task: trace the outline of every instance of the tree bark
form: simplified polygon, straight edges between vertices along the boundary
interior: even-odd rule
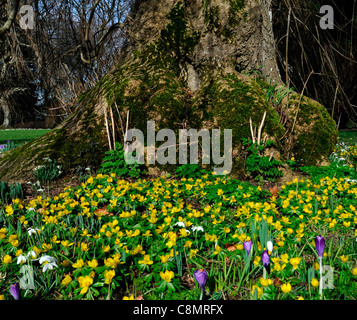
[[[219,69],[224,69],[228,71],[238,70],[240,72],[248,72],[254,70],[261,70],[263,76],[271,79],[272,83],[281,83],[281,80],[277,63],[272,21],[271,0],[247,0],[243,1],[213,0],[187,0],[182,3],[186,10],[189,29],[200,33],[200,38],[198,44],[181,67],[191,90],[197,90],[201,79],[199,69],[210,68],[213,73]],[[161,31],[169,22],[168,16],[170,12],[180,1],[174,0],[161,1],[157,0],[143,1],[134,13],[134,17],[129,22],[129,43],[127,49],[127,54],[132,54],[158,39]]]

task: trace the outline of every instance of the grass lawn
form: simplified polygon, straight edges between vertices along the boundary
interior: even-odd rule
[[[343,142],[348,145],[353,145],[357,144],[357,131],[353,131],[347,130],[346,131],[342,130],[338,132],[340,133],[339,134],[340,142]]]
[[[9,129],[7,130],[0,130],[0,144],[5,144],[8,140],[12,141],[17,144],[21,144],[27,141],[34,139],[43,135],[50,131],[50,129]]]

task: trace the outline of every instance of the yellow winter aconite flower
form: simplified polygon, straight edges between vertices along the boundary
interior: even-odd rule
[[[110,246],[108,245],[106,246],[102,246],[102,252],[105,253],[110,251]]]
[[[69,247],[73,245],[73,243],[71,243],[67,240],[63,240],[62,242],[61,240],[61,245],[66,248],[67,247]]]
[[[214,254],[216,255],[220,253],[222,249],[221,248],[218,244],[217,246],[216,244]]]
[[[260,256],[255,256],[253,263],[255,266],[258,266],[260,262],[261,258]]]
[[[43,243],[42,246],[44,252],[46,252],[50,250],[51,248],[52,250],[52,244],[49,244]]]
[[[86,243],[81,242],[79,245],[81,251],[86,252],[89,250],[88,244]]]
[[[198,249],[191,249],[190,252],[190,258],[192,258],[196,257],[196,255],[198,251]]]
[[[8,264],[12,262],[12,257],[9,255],[5,255],[2,259],[2,260],[4,264]]]
[[[171,256],[170,255],[169,253],[168,255],[166,255],[160,256],[161,263],[167,263],[167,262]]]
[[[172,271],[166,270],[164,274],[161,270],[160,275],[161,277],[164,281],[170,283],[168,282],[172,282],[171,281],[174,276],[174,272]]]
[[[88,291],[89,287],[93,284],[93,278],[87,275],[88,276],[81,276],[78,278],[79,286],[83,289],[80,292],[80,294],[84,294]]]
[[[357,276],[357,267],[356,267],[352,269],[351,272],[354,276]]]
[[[106,285],[107,284],[111,283],[112,280],[115,275],[115,270],[105,270],[104,275]]]
[[[148,265],[152,265],[153,263],[153,261],[151,260],[149,255],[144,255],[144,256],[143,260],[139,260],[138,263],[141,264]]]
[[[67,285],[72,282],[72,279],[70,275],[68,274],[67,273],[64,277],[64,278],[61,283],[61,285]]]
[[[143,235],[143,236],[148,237],[152,237],[153,236],[150,230],[147,230]]]
[[[5,211],[7,216],[9,216],[13,214],[14,210],[12,206],[6,206]]]
[[[272,284],[272,280],[270,279],[268,279],[260,278],[260,285],[261,283],[262,287],[266,287]]]
[[[185,242],[184,247],[187,248],[191,247],[192,245],[192,241],[189,241],[189,240]]]
[[[290,264],[293,266],[293,270],[296,270],[297,269],[299,264],[300,264],[301,258],[297,257],[295,258],[291,258],[290,260]]]
[[[129,296],[131,297],[124,296],[122,300],[135,300],[133,295]]]
[[[319,281],[315,278],[314,277],[311,281],[311,285],[314,287],[318,287],[319,285]]]
[[[92,268],[96,268],[98,265],[98,261],[95,259],[91,260],[93,261],[89,261],[87,262],[88,266]]]
[[[253,296],[256,291],[257,293],[257,298],[260,298],[261,297],[263,293],[263,289],[260,287],[256,285],[253,285],[251,291],[251,293]]]
[[[113,258],[110,257],[106,259],[104,259],[104,262],[105,266],[110,267],[114,269],[120,264],[122,264],[125,262],[121,261],[120,260],[121,256],[120,255],[120,254],[118,255]]]
[[[83,259],[80,259],[78,260],[73,264],[72,265],[73,268],[81,268],[85,265],[85,261],[84,263]]]
[[[348,256],[342,255],[341,254],[340,259],[342,262],[347,262],[349,258]]]
[[[289,293],[290,292],[292,288],[290,283],[285,283],[287,284],[282,284],[280,287],[283,292],[285,293]]]

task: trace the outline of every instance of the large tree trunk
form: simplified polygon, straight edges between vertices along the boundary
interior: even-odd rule
[[[192,91],[197,90],[200,85],[201,71],[207,67],[213,72],[223,68],[227,71],[238,70],[239,72],[260,69],[263,76],[269,78],[274,82],[281,82],[277,64],[275,46],[271,17],[271,0],[261,0],[257,1],[251,0],[188,0],[183,2],[188,28],[193,32],[199,32],[199,40],[192,52],[186,56],[180,67],[186,70],[187,84]],[[169,14],[179,1],[175,0],[162,1],[158,0],[142,1],[129,25],[129,39],[128,52],[133,53],[137,50],[143,50],[146,46],[159,38],[161,32],[169,22]]]
[[[268,101],[266,97],[266,89],[274,83],[281,84],[276,61],[269,0],[188,0],[184,1],[170,0],[138,0],[128,25],[129,35],[125,57],[113,71],[108,74],[80,101],[77,110],[59,126],[43,137],[0,157],[0,180],[21,180],[30,178],[34,166],[39,165],[44,157],[55,159],[67,169],[79,166],[98,166],[108,145],[104,116],[107,106],[119,107],[122,121],[130,110],[130,128],[139,128],[145,133],[148,120],[156,120],[156,129],[169,128],[176,131],[182,128],[233,129],[233,142],[234,170],[238,176],[242,175],[243,161],[241,139],[250,137],[249,118],[253,120],[254,125],[258,125],[266,111],[264,131],[268,138],[276,141],[278,154],[286,157],[293,155],[303,162],[312,164],[320,161],[331,152],[337,137],[336,126],[322,106],[308,98],[291,93],[289,103],[278,107]],[[116,120],[120,127],[119,116]],[[260,76],[255,75],[259,70]],[[279,118],[283,113],[284,119]]]

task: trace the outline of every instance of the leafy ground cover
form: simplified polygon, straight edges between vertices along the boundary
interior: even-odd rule
[[[356,225],[357,221],[356,147],[340,143],[331,157],[331,166],[320,168],[305,168],[306,179],[295,179],[272,191],[250,183],[202,172],[200,176],[179,175],[168,177],[124,179],[114,173],[89,175],[77,185],[67,186],[55,196],[41,195],[26,201],[17,198],[0,206],[0,298],[14,299],[9,287],[18,282],[22,299],[199,299],[202,292],[194,276],[196,269],[207,271],[207,282],[204,288],[203,299],[306,299],[357,299]],[[314,240],[321,235],[325,241],[322,264],[328,272],[330,289],[324,289],[320,295],[320,263]],[[251,240],[251,250],[246,249]]]

